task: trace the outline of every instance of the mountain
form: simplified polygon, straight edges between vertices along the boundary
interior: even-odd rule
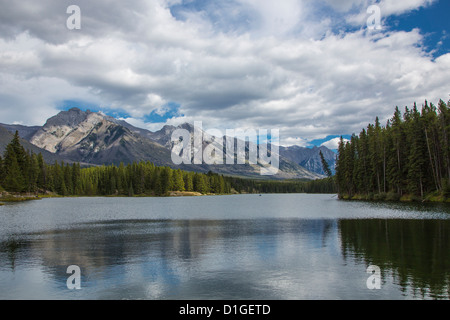
[[[22,138],[20,141],[22,145],[28,152],[32,152],[36,154],[42,153],[44,160],[48,163],[53,163],[56,161],[64,161],[68,163],[73,162],[60,156],[56,154],[51,153],[32,144],[28,141]],[[2,124],[0,124],[0,154],[3,155],[5,151],[7,145],[12,141],[14,134],[16,130],[13,130],[13,127],[9,126],[5,126]],[[20,136],[20,132],[18,129],[19,133]]]
[[[42,127],[38,126],[30,126],[16,125],[12,125],[4,124],[0,123],[0,126],[4,128],[13,134],[17,131],[18,131],[20,137],[21,137],[25,140],[29,141],[29,139]]]
[[[280,151],[279,158],[279,172],[273,176],[261,177],[261,170],[264,165],[259,162],[254,164],[228,165],[208,165],[204,163],[200,165],[188,164],[175,165],[172,160],[172,152],[174,145],[172,141],[172,133],[178,129],[186,129],[191,136],[192,146],[194,137],[194,126],[186,123],[177,127],[171,126],[166,126],[155,132],[135,127],[125,121],[116,119],[98,112],[84,111],[77,108],[73,108],[67,111],[63,111],[48,119],[43,127],[30,127],[15,125],[4,125],[10,132],[19,131],[20,136],[31,145],[56,158],[94,165],[129,163],[136,161],[149,161],[159,166],[167,166],[184,170],[203,172],[212,171],[221,174],[257,178],[288,179],[312,179],[323,178],[322,174],[308,170],[298,162],[286,157]],[[224,147],[217,143],[216,139],[202,131],[203,140],[202,151],[209,145],[214,145],[219,149]],[[250,145],[247,141],[245,151],[248,159]],[[199,150],[193,150],[192,155]]]
[[[292,146],[290,147],[280,147],[280,155],[285,158],[303,167],[312,172],[320,174],[325,175],[323,168],[322,163],[320,156],[320,150],[322,152],[327,163],[328,163],[333,174],[335,173],[336,154],[331,150],[324,146],[319,147],[315,146],[312,148],[308,148],[297,146]]]
[[[314,179],[323,178],[324,175],[309,171],[300,165],[278,154],[279,162],[279,169],[278,173],[270,177],[277,179]],[[261,176],[261,169],[263,166],[258,160],[258,163],[254,164],[215,165],[202,165],[204,169],[223,174],[245,176],[250,177]],[[185,123],[177,127],[166,125],[160,130],[153,133],[147,133],[147,136],[162,145],[171,150],[173,150],[174,144],[171,140],[172,135],[175,130],[180,129],[187,130],[190,134],[192,147],[194,144],[194,133],[196,129],[194,126],[188,123]],[[234,152],[235,156],[237,152],[237,138],[224,136],[219,138],[220,144],[215,137],[210,135],[203,131],[200,133],[203,137],[203,150],[208,146],[215,146],[216,150],[224,149],[222,143],[226,144],[227,139],[234,139]],[[245,158],[249,159],[250,144],[246,141],[245,148]],[[258,146],[253,145],[254,148],[259,151]],[[199,150],[192,150],[193,154]]]
[[[119,164],[120,162],[129,163],[138,160],[148,160],[159,166],[171,165],[171,160],[170,151],[158,144],[137,134],[133,133],[130,129],[111,120],[110,118],[98,113],[88,111],[84,112],[77,108],[73,108],[69,110],[61,112],[57,115],[47,120],[44,126],[37,131],[30,139],[31,143],[48,151],[72,160],[77,161],[100,165],[105,164]]]

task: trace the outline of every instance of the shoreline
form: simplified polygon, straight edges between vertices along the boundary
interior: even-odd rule
[[[437,203],[450,204],[450,198],[447,198],[442,195],[434,194],[429,194],[421,198],[413,195],[407,194],[400,197],[396,194],[386,193],[387,194],[364,195],[358,194],[351,196],[346,194],[342,195],[342,194],[338,195],[338,199],[344,201],[364,201],[373,202],[396,203]]]
[[[194,197],[209,196],[232,195],[239,195],[239,193],[221,194],[203,194],[198,192],[184,191],[171,191],[166,195],[162,196],[152,195],[136,195],[132,196],[120,195],[105,195],[107,196],[95,195],[91,196],[87,195],[70,195],[66,196],[50,193],[43,194],[27,193],[22,194],[3,192],[0,193],[0,207],[6,203],[22,202],[27,201],[40,200],[48,198],[90,198],[94,197],[117,198],[151,198],[155,197],[159,198],[178,197]],[[389,194],[375,195],[354,195],[351,197],[347,195],[342,195],[336,194],[337,199],[341,201],[362,201],[369,202],[392,203],[435,203],[450,204],[450,198],[446,198],[443,196],[434,194],[428,195],[422,199],[419,197],[409,195],[405,195],[401,197],[395,197]]]
[[[103,196],[99,195],[72,195],[64,196],[52,193],[40,194],[34,194],[27,193],[21,194],[17,193],[1,192],[0,195],[0,206],[5,205],[5,203],[9,203],[39,200],[50,198],[90,198],[94,197],[117,198],[151,198],[155,197],[159,198],[170,197],[189,197],[210,196],[229,195],[233,195],[237,193],[223,194],[203,194],[198,192],[186,191],[171,191],[166,195],[162,196],[152,195],[135,195],[131,196],[121,195],[107,195]]]

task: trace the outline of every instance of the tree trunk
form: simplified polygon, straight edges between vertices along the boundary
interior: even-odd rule
[[[440,190],[438,185],[437,182],[436,173],[434,168],[432,156],[430,147],[428,139],[428,136],[426,128],[425,129],[425,134],[427,145],[430,160],[430,164],[432,169],[433,175],[433,179],[435,183],[436,189],[437,190],[439,191]]]

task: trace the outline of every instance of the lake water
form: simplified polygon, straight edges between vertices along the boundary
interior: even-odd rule
[[[244,299],[248,300],[349,299],[450,299],[450,205],[388,204],[338,201],[334,195],[279,194],[275,195],[242,195],[175,198],[60,198],[9,204],[0,207],[0,299]],[[70,290],[66,282],[71,275],[66,269],[73,264],[80,268],[80,289]],[[366,272],[370,265],[378,266],[380,275]],[[369,289],[378,280],[379,288]],[[375,276],[375,282],[366,283]]]

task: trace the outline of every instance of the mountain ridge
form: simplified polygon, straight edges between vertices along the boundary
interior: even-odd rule
[[[194,129],[193,124],[185,123],[176,127],[167,125],[155,132],[133,126],[124,120],[117,119],[98,112],[84,111],[78,108],[72,108],[49,118],[43,126],[37,126],[3,125],[10,133],[17,130],[23,139],[36,147],[64,159],[96,165],[128,163],[136,161],[149,161],[157,165],[192,171],[205,172],[212,171],[220,174],[242,176],[255,178],[260,176],[261,164],[227,165],[194,165],[184,164],[177,166],[172,161],[172,151],[173,143],[171,137],[173,132],[177,129],[187,129],[191,134],[191,140]],[[314,179],[323,178],[323,174],[308,170],[296,160],[305,159],[294,154],[296,149],[280,147],[279,157],[280,161],[279,171],[277,175],[267,178],[280,179]],[[204,133],[203,149],[209,144],[214,143],[214,138]],[[314,160],[311,168],[317,169],[317,164]]]

